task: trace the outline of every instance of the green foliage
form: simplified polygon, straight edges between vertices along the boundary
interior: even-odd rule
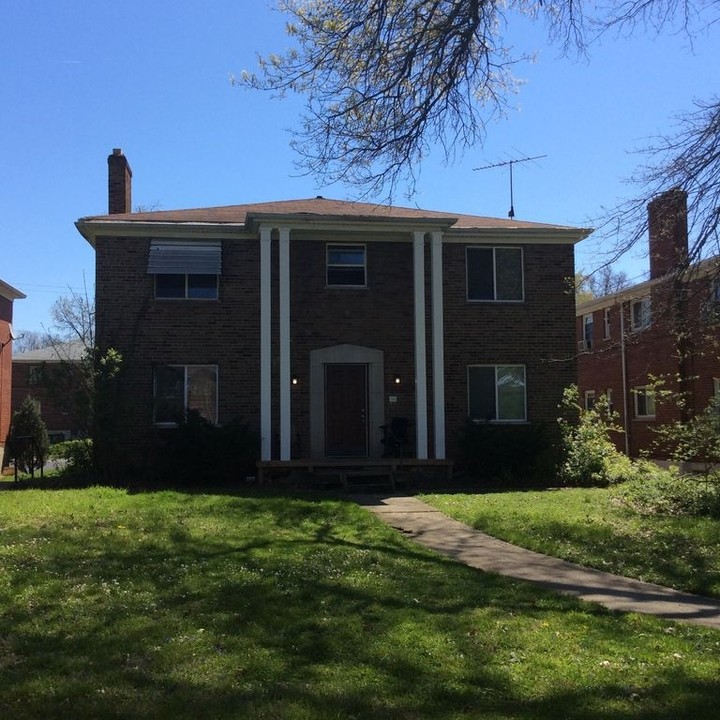
[[[701,462],[705,464],[705,472],[707,473],[720,464],[720,398],[714,397],[704,411],[684,422],[678,421],[660,426],[656,431],[658,438],[658,445],[668,450],[671,458],[678,462]]]
[[[123,358],[120,352],[112,348],[102,352],[97,347],[87,354],[91,362],[89,369],[92,379],[92,399],[93,411],[92,416],[93,462],[95,468],[107,478],[113,478],[124,464],[121,458],[121,449],[118,445],[117,423],[122,411],[119,402],[119,388],[122,377]]]
[[[564,484],[575,486],[605,486],[630,479],[637,475],[637,467],[629,458],[618,450],[610,437],[610,433],[623,430],[617,424],[618,415],[611,410],[605,395],[599,396],[592,409],[586,410],[580,405],[578,389],[575,385],[565,389],[561,406],[562,414],[558,421],[564,443],[565,457],[560,469],[560,478]]]
[[[701,475],[681,474],[675,466],[666,470],[660,469],[648,462],[647,472],[642,476],[618,488],[615,495],[618,499],[638,513],[650,515],[683,516],[704,516],[720,518],[720,474]]]
[[[482,480],[518,485],[533,484],[546,484],[554,481],[560,459],[560,438],[554,426],[538,423],[526,425],[517,425],[468,422],[461,434],[459,441],[463,465],[468,473]]]
[[[37,402],[31,396],[27,396],[19,409],[13,415],[7,440],[7,444],[10,457],[15,459],[17,469],[23,472],[31,472],[43,465],[48,453],[49,445],[49,440],[46,426],[41,416]]]
[[[86,473],[93,470],[92,451],[92,440],[88,438],[79,439],[66,441],[53,445],[50,450],[51,457],[65,461],[65,471],[72,473]]]
[[[255,472],[255,464],[259,456],[260,439],[258,435],[239,420],[233,420],[226,424],[217,426],[202,417],[197,411],[189,410],[184,420],[176,428],[159,430],[156,444],[149,460],[151,473],[154,477],[175,482],[213,484],[241,480]]]

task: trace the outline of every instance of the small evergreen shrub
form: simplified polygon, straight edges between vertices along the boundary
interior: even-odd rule
[[[46,426],[40,414],[38,404],[31,396],[27,396],[17,411],[13,414],[7,439],[7,446],[9,457],[15,460],[17,469],[23,472],[29,473],[42,467],[47,457],[50,444]]]
[[[560,438],[555,426],[538,423],[523,425],[509,425],[468,422],[459,439],[462,465],[469,474],[481,480],[516,485],[550,484],[554,482],[560,458]]]

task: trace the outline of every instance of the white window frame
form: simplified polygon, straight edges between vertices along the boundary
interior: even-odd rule
[[[583,315],[583,349],[587,350],[591,350],[593,346],[594,322],[594,316],[592,312],[587,314]]]
[[[630,310],[631,330],[635,332],[649,328],[652,324],[651,305],[651,299],[649,295],[644,297],[631,301]],[[638,316],[636,319],[636,308],[639,308]]]
[[[479,303],[521,303],[525,301],[524,286],[524,251],[522,247],[508,246],[498,246],[470,245],[466,247],[466,298],[468,302]],[[479,250],[492,250],[493,290],[493,298],[476,298],[470,296],[470,256],[472,252]],[[520,256],[520,298],[498,298],[498,274],[497,270],[498,264],[498,251],[510,251],[519,252]]]
[[[604,308],[603,317],[603,339],[607,340],[611,338],[610,323],[610,308]]]
[[[185,413],[190,409],[198,409],[188,406],[189,383],[188,380],[189,373],[187,372],[192,369],[213,369],[215,378],[215,391],[213,400],[214,410],[214,417],[210,418],[202,415],[205,419],[214,424],[218,423],[218,398],[219,376],[218,364],[188,364],[164,363],[156,365],[153,369],[153,425],[160,427],[176,427],[178,423],[175,421],[157,420],[156,415],[157,407],[156,403],[157,393],[157,370],[162,367],[171,368],[181,368],[184,374],[183,385],[183,412]]]
[[[159,300],[184,300],[215,301],[219,300],[219,280],[222,262],[222,242],[218,240],[197,241],[182,239],[151,239],[148,260],[148,274],[154,275],[154,297]],[[162,275],[177,278],[183,278],[184,284],[183,295],[158,294],[158,277]],[[215,277],[214,290],[207,295],[191,295],[192,279],[195,277]]]
[[[656,414],[655,395],[653,389],[647,386],[635,387],[633,393],[634,401],[635,417],[638,419],[651,419],[655,418]],[[641,414],[640,403],[640,398],[645,397],[645,412]]]
[[[363,243],[353,243],[331,242],[326,244],[326,287],[333,288],[366,288],[368,283],[367,258],[367,246]],[[331,283],[329,276],[331,268],[359,268],[361,266],[363,270],[363,284],[351,283]],[[350,248],[363,251],[363,261],[362,265],[355,263],[330,263],[330,254],[332,249],[337,249],[340,248]]]
[[[596,401],[596,394],[595,390],[586,390],[584,393],[584,408],[586,411],[590,411],[594,405]]]
[[[467,398],[468,416],[472,422],[479,423],[488,421],[495,424],[515,424],[527,422],[527,373],[526,366],[522,364],[475,364],[467,366]],[[494,380],[495,400],[495,417],[488,420],[488,418],[473,418],[471,406],[472,402],[471,385],[471,370],[474,368],[490,368],[494,369],[495,376]],[[499,418],[501,410],[499,382],[499,373],[505,368],[510,368],[514,369],[521,368],[523,375],[523,410],[522,417],[516,418]]]
[[[613,388],[607,388],[605,393],[607,402],[608,412],[614,412],[613,397]]]

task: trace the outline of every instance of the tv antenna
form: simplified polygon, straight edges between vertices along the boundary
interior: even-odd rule
[[[513,190],[513,165],[517,163],[521,163],[541,159],[547,157],[547,154],[538,156],[526,157],[492,164],[472,169],[474,170],[485,170],[500,167],[509,166],[510,190],[510,209],[507,216],[512,219],[515,217]]]

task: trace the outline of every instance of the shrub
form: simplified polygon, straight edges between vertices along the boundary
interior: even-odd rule
[[[614,494],[618,500],[637,512],[644,514],[708,516],[720,519],[720,474],[702,475],[681,475],[677,467],[662,469],[645,460],[636,479],[617,488]]]
[[[88,438],[65,441],[54,445],[50,448],[50,453],[52,457],[65,461],[65,471],[72,473],[87,473],[93,471],[92,440]]]
[[[204,419],[195,411],[188,411],[184,420],[175,428],[163,430],[158,434],[150,460],[150,472],[156,478],[184,483],[199,482],[224,482],[237,480],[255,472],[255,463],[259,456],[259,436],[239,420],[233,420],[224,425],[217,426]]]
[[[550,425],[538,423],[527,425],[506,425],[468,422],[459,439],[462,463],[468,473],[480,479],[496,482],[510,483],[516,485],[546,483],[556,477],[560,456],[560,439],[556,428]]]
[[[611,412],[606,396],[600,396],[591,410],[586,410],[579,404],[579,394],[576,385],[565,389],[561,409],[564,413],[558,420],[562,434],[564,449],[564,458],[560,470],[560,478],[564,484],[575,486],[604,486],[632,479],[637,476],[637,467],[626,455],[618,450],[611,439],[610,434],[621,429],[617,424],[617,413]]]
[[[15,461],[17,469],[23,472],[31,472],[43,465],[49,451],[49,440],[46,426],[40,414],[38,404],[31,396],[27,396],[18,410],[13,414],[7,440],[9,454]]]

